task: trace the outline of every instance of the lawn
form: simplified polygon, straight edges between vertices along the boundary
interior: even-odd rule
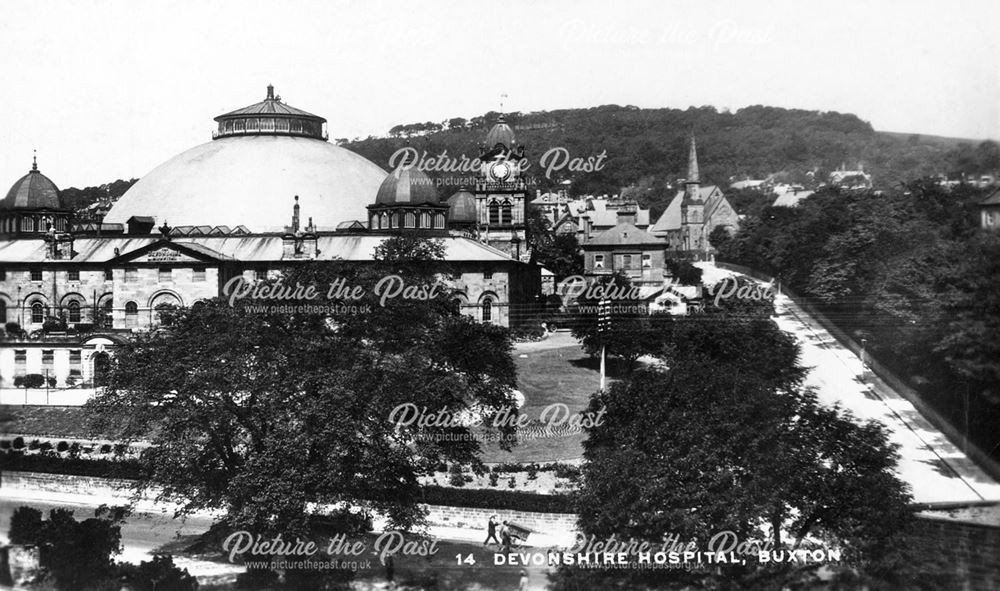
[[[591,396],[599,387],[599,361],[588,356],[569,333],[555,333],[546,341],[515,346],[514,355],[517,366],[519,388],[526,398],[521,412],[537,420],[547,405],[559,403],[565,404],[572,413],[582,412],[587,408]],[[488,463],[513,462],[540,462],[573,460],[581,458],[584,433],[577,433],[552,437],[531,433],[510,452],[503,451],[496,443],[483,444],[483,460]],[[617,374],[609,369],[609,375],[612,379]]]

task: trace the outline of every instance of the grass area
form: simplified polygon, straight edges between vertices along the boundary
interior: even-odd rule
[[[515,348],[514,354],[519,378],[519,388],[526,398],[521,412],[537,420],[548,404],[564,403],[572,413],[582,412],[587,408],[591,396],[599,387],[599,361],[588,356],[573,338],[563,332],[553,336],[552,348],[533,347]],[[582,457],[584,433],[576,433],[554,437],[534,436],[529,433],[511,452],[503,451],[497,443],[483,444],[483,460],[488,463],[513,462],[541,462],[573,460]],[[613,378],[616,374],[611,367],[608,374]]]
[[[102,439],[101,434],[93,431],[89,428],[84,409],[77,406],[23,406],[1,405],[0,410],[0,432],[44,436],[74,438],[95,438]]]

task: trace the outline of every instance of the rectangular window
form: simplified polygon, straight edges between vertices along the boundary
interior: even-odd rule
[[[30,281],[42,281],[43,276],[41,268],[34,267],[30,269]]]
[[[651,254],[642,254],[642,268],[651,268],[652,264],[652,258]]]
[[[489,280],[493,278],[493,274],[492,270],[488,270],[484,271],[483,276],[484,280]]]
[[[2,281],[6,280],[6,269],[4,268],[0,268],[0,281]]]
[[[104,271],[104,279],[107,281],[112,281],[113,279],[113,270],[110,268],[105,268]]]
[[[622,256],[622,268],[627,269],[632,268],[632,255],[626,254]]]
[[[26,364],[26,359],[27,357],[26,350],[22,349],[16,349],[15,352],[15,364],[22,365]]]
[[[257,266],[253,271],[254,275],[254,279],[257,280],[262,281],[267,279],[268,269],[266,266]]]
[[[133,283],[138,281],[138,269],[133,267],[131,268],[126,268],[124,273],[125,283]]]
[[[80,273],[79,269],[70,269],[67,273],[69,281],[80,281]]]
[[[69,363],[72,365],[77,365],[81,364],[82,360],[81,350],[75,349],[71,349],[69,353]]]
[[[604,255],[594,255],[594,269],[605,269]]]
[[[193,268],[193,281],[197,282],[201,282],[206,281],[206,268],[202,266],[198,266]]]
[[[160,267],[158,270],[158,282],[170,282],[172,278],[172,272],[171,268],[167,267]]]
[[[43,365],[52,365],[54,362],[54,350],[42,350],[42,361]]]

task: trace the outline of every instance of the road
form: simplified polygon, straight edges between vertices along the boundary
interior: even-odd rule
[[[974,504],[1000,501],[1000,484],[980,468],[915,408],[907,399],[873,376],[852,351],[842,345],[827,331],[786,296],[780,294],[775,298],[776,322],[780,328],[794,335],[801,345],[801,364],[810,368],[805,385],[814,387],[821,402],[828,405],[838,404],[862,420],[877,420],[891,431],[891,440],[899,445],[900,460],[896,473],[910,486],[914,502],[933,504]],[[737,274],[700,262],[706,284],[714,283],[723,276]]]

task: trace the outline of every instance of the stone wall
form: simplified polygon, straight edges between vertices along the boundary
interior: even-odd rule
[[[577,527],[577,518],[575,514],[544,513],[504,510],[496,510],[481,508],[453,507],[433,505],[424,505],[429,511],[427,519],[431,525],[477,529],[485,530],[490,516],[496,514],[499,522],[506,521],[515,523],[541,533],[557,532],[575,532]]]
[[[1000,527],[932,517],[921,515],[917,520],[917,541],[936,556],[940,557],[945,563],[952,566],[964,590],[991,590],[1000,589]]]
[[[3,471],[0,475],[0,489],[46,493],[47,497],[64,495],[66,499],[73,495],[84,495],[99,499],[115,498],[125,502],[132,498],[131,481],[84,476],[27,472]],[[499,521],[511,521],[541,533],[556,531],[565,532],[576,532],[576,516],[571,514],[544,513],[430,505],[422,505],[428,509],[428,520],[431,525],[484,530],[490,516],[496,513]],[[148,491],[140,497],[141,501],[152,503],[157,491]]]

